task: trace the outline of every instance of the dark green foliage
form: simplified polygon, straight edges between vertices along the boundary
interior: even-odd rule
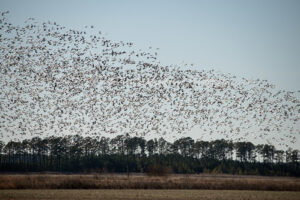
[[[36,137],[29,140],[26,139],[21,142],[10,141],[6,144],[0,141],[0,171],[5,172],[40,172],[44,171],[73,172],[114,172],[123,173],[138,172],[142,173],[146,172],[151,175],[158,175],[171,173],[221,173],[253,175],[300,176],[299,163],[299,151],[290,149],[286,151],[276,150],[274,146],[265,144],[256,146],[250,142],[234,142],[225,140],[205,141],[195,141],[189,137],[182,138],[170,143],[162,138],[156,139],[152,139],[147,141],[141,137],[134,137],[119,135],[112,139],[105,137],[98,138],[84,137],[77,135],[72,136],[58,137],[51,136],[43,139]]]

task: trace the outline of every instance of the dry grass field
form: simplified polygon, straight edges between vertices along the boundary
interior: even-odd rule
[[[89,200],[108,200],[112,199],[119,200],[131,200],[135,199],[140,200],[205,200],[266,200],[300,200],[300,192],[289,192],[267,191],[251,191],[229,190],[0,190],[0,199],[8,199],[13,200],[17,199],[28,200],[61,200],[59,199],[82,200],[84,199]]]
[[[24,175],[2,174],[0,177],[0,189],[4,190],[7,189],[183,189],[222,190],[249,190],[272,191],[300,191],[300,178],[286,177],[273,177],[251,176],[219,175],[211,175],[207,174],[195,175],[171,175],[162,177],[154,176],[148,176],[141,174],[132,174],[129,178],[124,174],[72,174],[68,175],[64,174],[36,174]]]

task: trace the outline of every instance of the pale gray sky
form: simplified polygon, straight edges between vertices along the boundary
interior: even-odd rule
[[[223,1],[210,0],[205,1],[197,0],[186,1],[154,0],[150,1],[132,0],[126,1],[118,0],[96,1],[91,0],[83,1],[73,0],[65,1],[55,0],[51,1],[29,0],[25,1],[11,0],[0,0],[0,9],[12,11],[8,18],[14,23],[22,23],[29,17],[34,17],[40,21],[48,20],[55,21],[62,25],[74,28],[81,28],[86,25],[92,25],[106,33],[108,37],[118,41],[123,40],[133,42],[137,48],[146,48],[150,46],[160,48],[160,61],[165,64],[178,64],[183,61],[187,63],[194,63],[198,69],[208,69],[213,68],[225,73],[231,73],[241,77],[267,79],[281,89],[292,90],[300,90],[300,9],[300,1],[294,0],[267,0],[237,1],[233,0]]]
[[[27,18],[32,17],[39,21],[54,21],[61,25],[71,28],[80,29],[87,25],[94,25],[96,30],[101,30],[109,38],[116,41],[121,40],[134,43],[135,47],[146,50],[149,46],[160,48],[158,58],[160,62],[167,65],[184,63],[195,64],[195,69],[216,69],[224,73],[230,73],[240,77],[244,77],[252,79],[266,79],[275,84],[277,88],[294,91],[300,90],[300,1],[294,0],[262,0],[241,1],[229,0],[225,1],[209,0],[205,1],[197,0],[184,1],[172,0],[153,0],[149,1],[135,0],[124,1],[120,0],[110,0],[104,1],[88,0],[84,1],[74,0],[67,0],[63,1],[57,0],[48,1],[34,0],[21,1],[15,0],[0,0],[0,11],[10,10],[8,17],[13,24],[23,24]],[[199,129],[194,128],[189,135],[197,137]],[[299,139],[295,145],[300,144]]]

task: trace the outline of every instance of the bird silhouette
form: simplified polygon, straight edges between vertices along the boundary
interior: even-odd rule
[[[268,141],[278,142],[282,145],[289,143],[295,143],[296,139],[295,135],[300,133],[300,101],[295,93],[278,89],[266,80],[240,78],[230,74],[226,74],[212,70],[198,70],[184,69],[176,65],[164,66],[157,60],[158,48],[149,47],[147,51],[136,49],[133,43],[123,41],[115,42],[103,36],[101,30],[96,34],[89,34],[87,31],[68,29],[55,22],[39,22],[34,18],[30,18],[21,25],[13,25],[6,17],[9,12],[2,12],[0,19],[0,82],[1,91],[0,96],[0,129],[1,137],[14,137],[62,134],[100,135],[104,133],[109,134],[124,134],[128,133],[141,136],[174,134],[180,136],[188,132],[194,127],[199,127],[203,130],[199,135],[200,139],[206,134],[213,137],[215,135],[227,138],[235,138],[241,140],[251,137]],[[96,29],[93,25],[84,28]]]

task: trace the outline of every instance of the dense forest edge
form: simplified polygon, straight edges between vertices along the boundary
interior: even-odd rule
[[[68,135],[70,136],[60,137],[53,136],[44,138],[36,137],[19,141],[10,141],[7,143],[0,141],[0,172],[56,172],[89,173],[93,172],[102,173],[146,173],[154,175],[163,175],[171,173],[193,174],[194,173],[213,173],[217,174],[222,173],[244,175],[290,176],[300,176],[299,159],[299,150],[294,150],[290,148],[285,151],[276,149],[273,145],[265,144],[255,145],[250,142],[235,142],[228,140],[200,141],[196,141],[189,137],[179,138],[172,143],[167,141],[163,138],[146,140],[142,137],[131,137],[128,135],[119,135],[113,138],[103,137],[99,138],[85,137],[78,135]]]

